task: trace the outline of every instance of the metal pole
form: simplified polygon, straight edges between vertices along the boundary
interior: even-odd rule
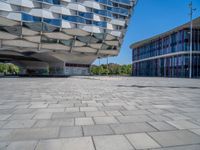
[[[99,58],[99,76],[100,74],[100,56]]]
[[[108,68],[109,70],[108,63],[108,55],[107,58],[107,77],[108,75],[108,70],[109,72]]]
[[[99,61],[99,67],[100,65],[100,57],[98,57]]]
[[[190,61],[189,74],[189,78],[192,78],[192,46],[193,42],[192,44],[193,36],[192,38],[193,34],[193,30],[192,32],[193,26],[193,21],[192,23],[193,15],[193,11],[195,11],[195,9],[193,9],[192,2],[192,0],[190,4],[189,3],[190,13]]]

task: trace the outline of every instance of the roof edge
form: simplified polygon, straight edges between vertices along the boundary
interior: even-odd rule
[[[172,29],[168,31],[164,32],[161,33],[156,35],[149,38],[147,38],[143,40],[136,42],[130,45],[129,48],[132,49],[134,48],[142,45],[149,42],[150,41],[152,41],[160,37],[160,38],[165,36],[169,34],[171,34],[171,33],[184,28],[189,27],[190,23],[191,22],[186,22],[188,23],[183,24]],[[199,21],[200,22],[200,16],[194,19],[193,20],[194,23]],[[200,23],[199,25],[200,28]]]

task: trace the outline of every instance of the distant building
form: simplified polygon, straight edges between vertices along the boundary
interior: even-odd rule
[[[169,31],[164,33],[142,41],[135,43],[130,46],[132,50],[132,76],[148,76],[171,77],[189,77],[190,55],[189,57],[190,49],[190,24],[189,22],[185,24]],[[192,77],[196,78],[200,78],[200,17],[193,20],[193,41],[192,51],[193,49],[192,56]]]
[[[90,66],[98,57],[105,57],[118,55],[128,24],[132,11],[136,4],[136,0],[0,0],[0,62],[11,62],[20,66],[23,74],[48,74],[48,69],[50,75],[88,75]]]

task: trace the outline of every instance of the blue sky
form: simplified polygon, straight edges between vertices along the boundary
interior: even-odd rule
[[[183,24],[189,21],[189,11],[188,4],[189,4],[191,0],[138,0],[138,2],[133,13],[130,21],[129,24],[127,32],[119,54],[117,57],[109,57],[109,62],[121,64],[131,64],[131,60],[132,54],[131,49],[128,47],[133,43],[139,41],[164,32]],[[192,0],[193,4],[193,7],[197,9],[196,10],[193,16],[193,18],[200,16],[200,0]],[[100,60],[101,64],[106,63],[106,59],[102,59]],[[99,64],[99,60],[97,60],[93,63],[98,64]]]

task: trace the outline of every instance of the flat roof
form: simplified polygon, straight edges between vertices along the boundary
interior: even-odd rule
[[[154,36],[150,38],[148,38],[144,40],[139,41],[130,45],[131,50],[132,49],[148,43],[155,40],[159,38],[162,38],[175,32],[182,29],[190,27],[190,22],[189,22],[187,23],[186,23],[182,25],[172,29],[168,31]],[[200,29],[200,17],[198,17],[194,19],[193,22],[193,27],[197,28],[199,27]]]

